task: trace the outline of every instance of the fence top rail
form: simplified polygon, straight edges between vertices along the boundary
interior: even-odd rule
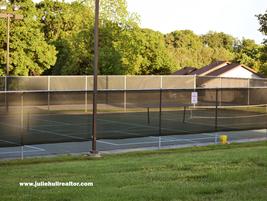
[[[98,75],[98,77],[182,77],[186,78],[188,77],[205,78],[209,78],[224,79],[228,79],[245,80],[266,80],[267,82],[267,78],[246,78],[230,77],[226,77],[208,76],[188,75]],[[38,76],[0,76],[0,78],[6,78],[4,77],[11,78],[44,78],[51,77],[49,78],[58,77],[65,77],[63,78],[70,77],[93,77],[93,75],[40,75]]]
[[[267,81],[267,78],[245,78],[231,77],[224,77],[210,76],[196,76],[196,77],[201,79],[202,78],[207,78],[222,79],[228,79],[243,80],[262,80]]]
[[[252,87],[248,88],[242,87],[224,88],[199,88],[193,89],[195,88],[179,89],[175,88],[163,89],[157,88],[159,89],[99,89],[96,91],[101,92],[143,92],[168,91],[185,91],[204,90],[235,90],[254,89],[267,89],[267,85],[266,87]],[[93,92],[93,90],[22,90],[20,91],[0,91],[0,94],[4,94],[29,93],[51,93],[78,92]]]

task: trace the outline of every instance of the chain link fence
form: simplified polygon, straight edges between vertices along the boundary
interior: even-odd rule
[[[158,139],[158,145],[166,146],[189,142],[193,143],[195,139],[192,135],[203,133],[215,133],[227,131],[241,131],[267,128],[267,88],[265,79],[246,79],[188,76],[98,76],[98,87],[97,102],[98,106],[97,125],[97,140],[102,146],[98,150],[109,150],[108,146],[117,145],[113,140],[142,139],[143,142],[125,143],[120,147],[127,148],[134,148],[137,143],[139,147],[155,145],[146,139]],[[72,142],[84,142],[91,140],[92,114],[92,98],[93,76],[41,76],[39,77],[0,77],[0,147],[6,147],[53,143]],[[197,103],[192,103],[192,92],[197,92],[198,98]],[[204,142],[210,140],[209,134],[204,134],[209,137],[198,139]],[[252,138],[256,135],[247,134],[246,138]],[[218,138],[213,136],[215,143]]]
[[[99,75],[98,78],[98,90],[136,90],[159,89],[184,89],[207,88],[242,88],[263,87],[267,87],[267,79],[257,79],[235,78],[200,76],[184,76],[180,75],[152,76],[114,76],[110,75],[104,76]],[[93,90],[93,76],[43,76],[25,77],[0,77],[0,91],[23,91],[30,90],[28,91],[37,90],[57,91],[74,90]]]

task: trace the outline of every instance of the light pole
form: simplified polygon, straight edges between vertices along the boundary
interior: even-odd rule
[[[23,15],[11,13],[6,12],[4,13],[0,13],[0,18],[8,19],[7,20],[7,47],[6,64],[6,76],[9,76],[9,49],[10,33],[10,23],[11,19],[18,20],[19,20],[23,19]],[[5,5],[0,5],[0,10],[7,10],[7,6]],[[18,6],[14,6],[13,9],[15,11],[16,11],[20,8]]]
[[[96,128],[97,104],[97,77],[99,53],[99,44],[98,46],[99,40],[99,0],[95,0],[95,15],[94,34],[94,63],[93,70],[94,74],[93,93],[93,110],[92,129],[92,147],[91,154],[96,154],[98,153],[96,149]]]

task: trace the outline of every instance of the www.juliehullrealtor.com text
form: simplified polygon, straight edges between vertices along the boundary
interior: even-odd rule
[[[37,181],[33,182],[19,182],[19,186],[22,187],[92,187],[94,186],[93,182],[75,182],[71,181],[65,182],[61,182],[57,181],[53,182],[47,181]]]

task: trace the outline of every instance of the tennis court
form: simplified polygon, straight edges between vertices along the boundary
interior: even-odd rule
[[[194,146],[204,146],[219,143],[219,136],[222,134],[227,134],[229,138],[230,143],[236,142],[238,143],[243,142],[254,141],[267,140],[267,136],[266,129],[261,130],[241,131],[226,132],[208,133],[189,135],[177,135],[169,136],[153,137],[155,136],[147,137],[132,138],[120,139],[107,139],[97,140],[97,146],[98,150],[102,153],[117,153],[126,151],[137,150],[151,150],[167,148],[174,148]],[[91,149],[91,141],[86,141],[82,142],[74,142],[56,143],[46,144],[28,145],[12,147],[0,147],[0,159],[19,158],[29,157],[44,156],[49,156],[67,154],[87,154]]]
[[[172,108],[163,108],[161,114],[159,110],[155,108],[146,108],[130,110],[126,112],[122,111],[104,111],[98,114],[97,125],[97,149],[100,151],[118,151],[134,149],[151,149],[189,146],[204,145],[218,143],[220,134],[227,134],[231,142],[266,139],[266,122],[262,121],[266,118],[266,108],[264,104],[259,106],[227,107],[218,107],[217,129],[215,125],[215,107],[201,107],[197,108],[196,106]],[[89,151],[91,147],[91,121],[92,117],[90,112],[64,111],[66,112],[58,111],[56,113],[44,114],[27,114],[24,119],[23,132],[21,132],[21,127],[9,122],[21,121],[17,116],[9,117],[5,122],[1,120],[1,128],[8,128],[9,132],[12,128],[16,135],[1,135],[0,147],[0,158],[9,158],[25,156],[33,156],[78,153],[85,153]],[[23,151],[21,146],[19,145],[23,145]],[[255,127],[255,130],[250,129]],[[229,132],[223,132],[224,130]]]
[[[149,78],[149,80],[157,83],[156,89],[152,89],[154,83],[145,81],[142,85],[138,77],[132,77],[116,80],[116,77],[103,77],[103,89],[99,90],[97,96],[98,104],[97,127],[97,151],[108,151],[179,146],[199,145],[217,143],[219,134],[228,134],[231,141],[265,139],[267,124],[267,88],[263,87],[215,88],[195,88],[199,84],[213,83],[218,78],[200,79],[194,81],[195,77],[183,78],[178,83],[179,89],[160,88],[172,84],[179,78],[171,77],[165,80],[158,76]],[[48,79],[42,78],[27,79],[23,86],[20,82],[20,78],[12,78],[8,83],[9,91],[0,92],[0,150],[0,157],[7,157],[21,153],[21,147],[26,155],[43,155],[61,153],[78,153],[90,151],[92,132],[92,92],[88,86],[90,79],[75,77],[52,77]],[[40,79],[40,90],[26,90],[29,84],[38,87],[37,83]],[[197,103],[192,103],[192,93],[197,94]],[[186,88],[181,88],[181,83],[188,81]],[[255,83],[250,80],[241,80],[245,83]],[[86,90],[80,90],[81,86],[86,86]],[[15,91],[22,87],[23,91]],[[47,85],[49,90],[43,90]],[[62,79],[66,82],[56,81]],[[75,84],[70,86],[72,80]],[[119,88],[124,84],[124,89]]]

